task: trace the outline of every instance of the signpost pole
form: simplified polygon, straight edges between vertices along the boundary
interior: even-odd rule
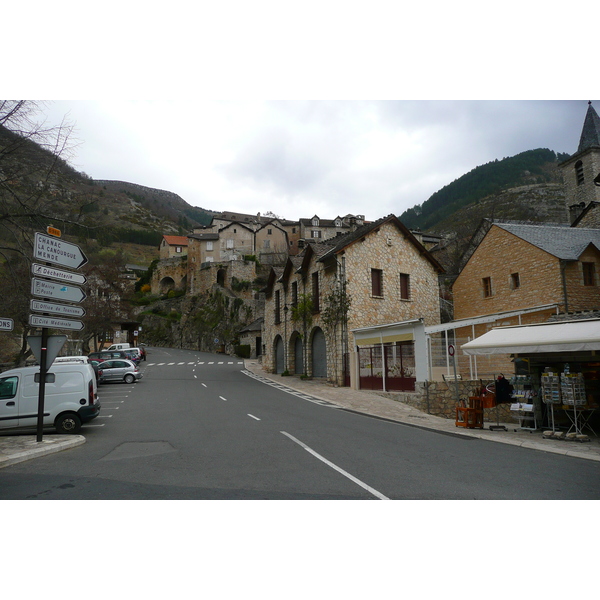
[[[48,328],[42,328],[40,360],[40,375],[39,386],[38,405],[37,428],[37,442],[41,442],[43,437],[43,422],[44,410],[45,388],[47,368],[47,355],[48,333]]]

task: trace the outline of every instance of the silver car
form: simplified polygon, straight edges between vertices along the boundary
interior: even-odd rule
[[[110,360],[106,360],[98,364],[98,382],[102,383],[110,381],[122,381],[126,383],[134,383],[142,377],[142,373],[138,369],[138,368],[132,361],[124,359],[112,359]]]

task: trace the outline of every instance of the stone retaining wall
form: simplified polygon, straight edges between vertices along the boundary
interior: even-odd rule
[[[456,416],[456,391],[454,382],[417,382],[415,392],[391,392],[375,391],[378,395],[404,403],[428,414],[454,420]],[[490,408],[484,408],[484,422],[494,422],[498,419],[502,423],[517,423],[518,419],[510,412],[510,404],[500,404],[496,413],[496,407]],[[460,380],[458,384],[460,400],[465,400],[474,395],[481,385],[480,380]],[[483,384],[486,385],[494,382],[491,380],[483,380]]]

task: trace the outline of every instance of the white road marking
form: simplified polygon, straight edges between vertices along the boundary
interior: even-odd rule
[[[214,362],[208,362],[209,366],[210,365],[214,364]]]
[[[180,365],[184,365],[186,363],[184,362],[180,362],[176,364]],[[188,363],[191,364],[193,363]]]
[[[225,363],[223,362],[218,362],[217,364],[221,365]]]
[[[84,428],[100,427],[104,427],[106,425],[104,424],[84,424]]]
[[[194,378],[197,379],[197,375],[194,375]]]
[[[172,362],[167,364],[169,365],[168,366],[174,365],[176,363]]]
[[[349,479],[378,498],[384,500],[389,500],[389,498],[379,492],[366,484],[328,460],[294,437],[287,432],[281,431],[281,433],[302,447],[317,458]]]
[[[248,413],[248,416],[258,421],[262,420],[261,419],[253,415]]]
[[[112,418],[113,415],[97,415],[96,419],[97,418]]]
[[[208,386],[204,383],[200,384],[206,388]]]
[[[189,362],[186,364],[191,365],[195,365],[195,362]],[[185,364],[183,363],[182,363],[180,364]]]

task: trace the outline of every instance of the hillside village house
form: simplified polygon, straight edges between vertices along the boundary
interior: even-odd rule
[[[161,260],[180,257],[187,254],[188,241],[186,236],[164,235],[159,247],[159,257]]]
[[[364,224],[364,215],[351,215],[349,214],[344,217],[339,216],[334,219],[321,219],[318,215],[314,215],[311,219],[300,219],[299,223],[300,227],[300,239],[305,240],[320,241],[332,238],[351,231]]]
[[[325,377],[334,384],[368,388],[413,390],[421,368],[415,357],[415,338],[421,336],[424,326],[439,323],[438,275],[444,270],[394,214],[345,234],[319,243],[309,243],[300,255],[289,258],[284,268],[272,268],[267,287],[262,341],[264,345],[263,365],[266,370],[277,373],[304,374],[313,377]],[[347,313],[343,309],[345,298],[351,299]],[[396,326],[402,322],[401,331]]]

